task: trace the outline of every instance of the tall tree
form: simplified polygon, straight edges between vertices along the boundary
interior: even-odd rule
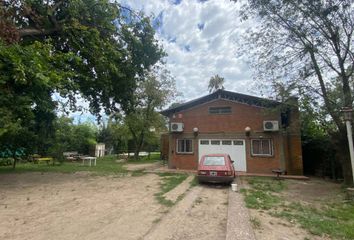
[[[209,93],[211,93],[217,91],[219,89],[224,89],[224,85],[223,87],[225,81],[223,77],[221,77],[217,74],[214,76],[213,76],[210,78],[208,87]]]
[[[354,3],[350,0],[332,0],[318,1],[296,0],[289,1],[285,0],[250,0],[243,6],[242,19],[253,17],[258,24],[248,36],[245,50],[256,56],[254,64],[258,77],[261,81],[268,80],[274,82],[285,82],[289,84],[296,84],[302,93],[309,95],[316,95],[322,99],[317,102],[323,102],[328,115],[334,122],[342,140],[338,150],[348,154],[348,150],[345,139],[346,131],[341,116],[340,110],[343,106],[352,109],[353,98],[350,83],[353,73],[353,64],[354,60],[353,43],[354,19]],[[345,183],[352,183],[350,159],[346,157],[341,160]],[[337,99],[332,99],[329,93],[334,87],[334,79],[338,79],[343,102],[338,102]]]
[[[60,54],[50,55],[54,48],[49,44],[36,42],[30,45],[22,47],[16,44],[14,45],[6,46],[0,41],[0,149],[9,149],[14,154],[19,147],[26,147],[28,151],[33,150],[38,146],[38,135],[41,135],[43,141],[46,134],[41,134],[41,128],[50,133],[50,123],[53,119],[56,104],[52,100],[52,93],[59,83],[63,83],[72,76],[72,72],[63,70],[65,61],[69,58],[76,58],[67,54]],[[59,70],[55,67],[57,60],[63,62],[63,68]],[[16,157],[15,157],[14,168],[16,163]]]
[[[112,116],[108,119],[107,123],[102,123],[99,130],[98,135],[98,141],[101,142],[105,143],[106,149],[110,154],[114,153],[118,153],[127,152],[128,150],[128,142],[131,138],[131,135],[128,128],[124,123],[121,114],[117,114],[113,116]]]
[[[140,83],[136,95],[135,105],[133,110],[128,112],[125,117],[125,123],[130,130],[135,147],[135,158],[138,159],[139,153],[141,150],[148,134],[151,134],[151,128],[160,129],[164,127],[165,123],[161,116],[157,111],[163,107],[176,96],[176,92],[174,79],[170,75],[168,71],[164,70],[154,70],[146,73],[146,77],[145,81]]]
[[[70,97],[71,103],[75,103],[75,93],[79,92],[83,97],[89,101],[91,112],[99,116],[102,109],[107,113],[132,106],[130,102],[133,96],[137,81],[142,79],[143,71],[158,62],[165,54],[155,38],[155,33],[148,18],[116,3],[106,0],[80,0],[76,1],[64,0],[44,1],[18,0],[2,1],[0,8],[0,37],[8,44],[17,44],[21,46],[28,46],[37,41],[42,42],[46,41],[53,46],[52,54],[70,53],[76,57],[76,61],[70,59],[65,63],[70,65],[70,68],[65,70],[71,70],[76,73],[69,78],[69,82],[59,84],[59,93],[66,97]],[[63,62],[57,61],[56,68],[63,71]]]
[[[69,106],[64,110],[76,110],[76,96],[80,95],[89,102],[91,112],[99,117],[103,112],[108,113],[129,109],[134,106],[134,92],[140,81],[144,81],[143,72],[159,62],[165,54],[155,37],[155,33],[148,18],[117,3],[107,0],[55,0],[51,1],[37,0],[6,0],[0,2],[0,148],[9,145],[9,134],[13,133],[13,139],[17,138],[14,126],[18,126],[31,133],[43,140],[37,144],[32,140],[33,145],[37,145],[44,149],[48,147],[43,139],[49,135],[57,102],[52,95],[57,94],[67,101],[63,106]]]

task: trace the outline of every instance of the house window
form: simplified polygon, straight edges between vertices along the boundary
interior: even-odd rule
[[[203,145],[209,145],[209,140],[200,140],[200,144]]]
[[[211,145],[220,145],[220,140],[211,140]]]
[[[223,140],[222,143],[222,145],[232,145],[232,141],[230,140]]]
[[[191,139],[178,139],[177,142],[177,153],[193,153],[193,140]]]
[[[272,156],[273,154],[273,144],[271,139],[252,139],[251,143],[252,147],[252,155],[257,156]]]
[[[209,114],[230,114],[231,112],[231,107],[229,106],[227,107],[210,107],[209,110]]]
[[[234,140],[233,143],[235,145],[243,145],[243,141],[241,140]]]

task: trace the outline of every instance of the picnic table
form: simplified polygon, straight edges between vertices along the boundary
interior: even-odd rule
[[[87,161],[89,166],[96,166],[96,160],[97,158],[95,157],[87,156],[83,156],[79,158],[82,160],[82,165],[85,165],[86,160]]]

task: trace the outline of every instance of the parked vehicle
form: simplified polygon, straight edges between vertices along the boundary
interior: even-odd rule
[[[228,154],[208,154],[202,156],[199,163],[198,168],[198,173],[197,178],[199,182],[209,182],[226,183],[232,183],[236,175],[235,174],[235,170],[233,164],[233,162]]]

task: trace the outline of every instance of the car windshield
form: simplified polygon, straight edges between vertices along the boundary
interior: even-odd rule
[[[221,166],[225,165],[225,160],[223,156],[206,156],[204,160],[204,165],[207,166]]]

